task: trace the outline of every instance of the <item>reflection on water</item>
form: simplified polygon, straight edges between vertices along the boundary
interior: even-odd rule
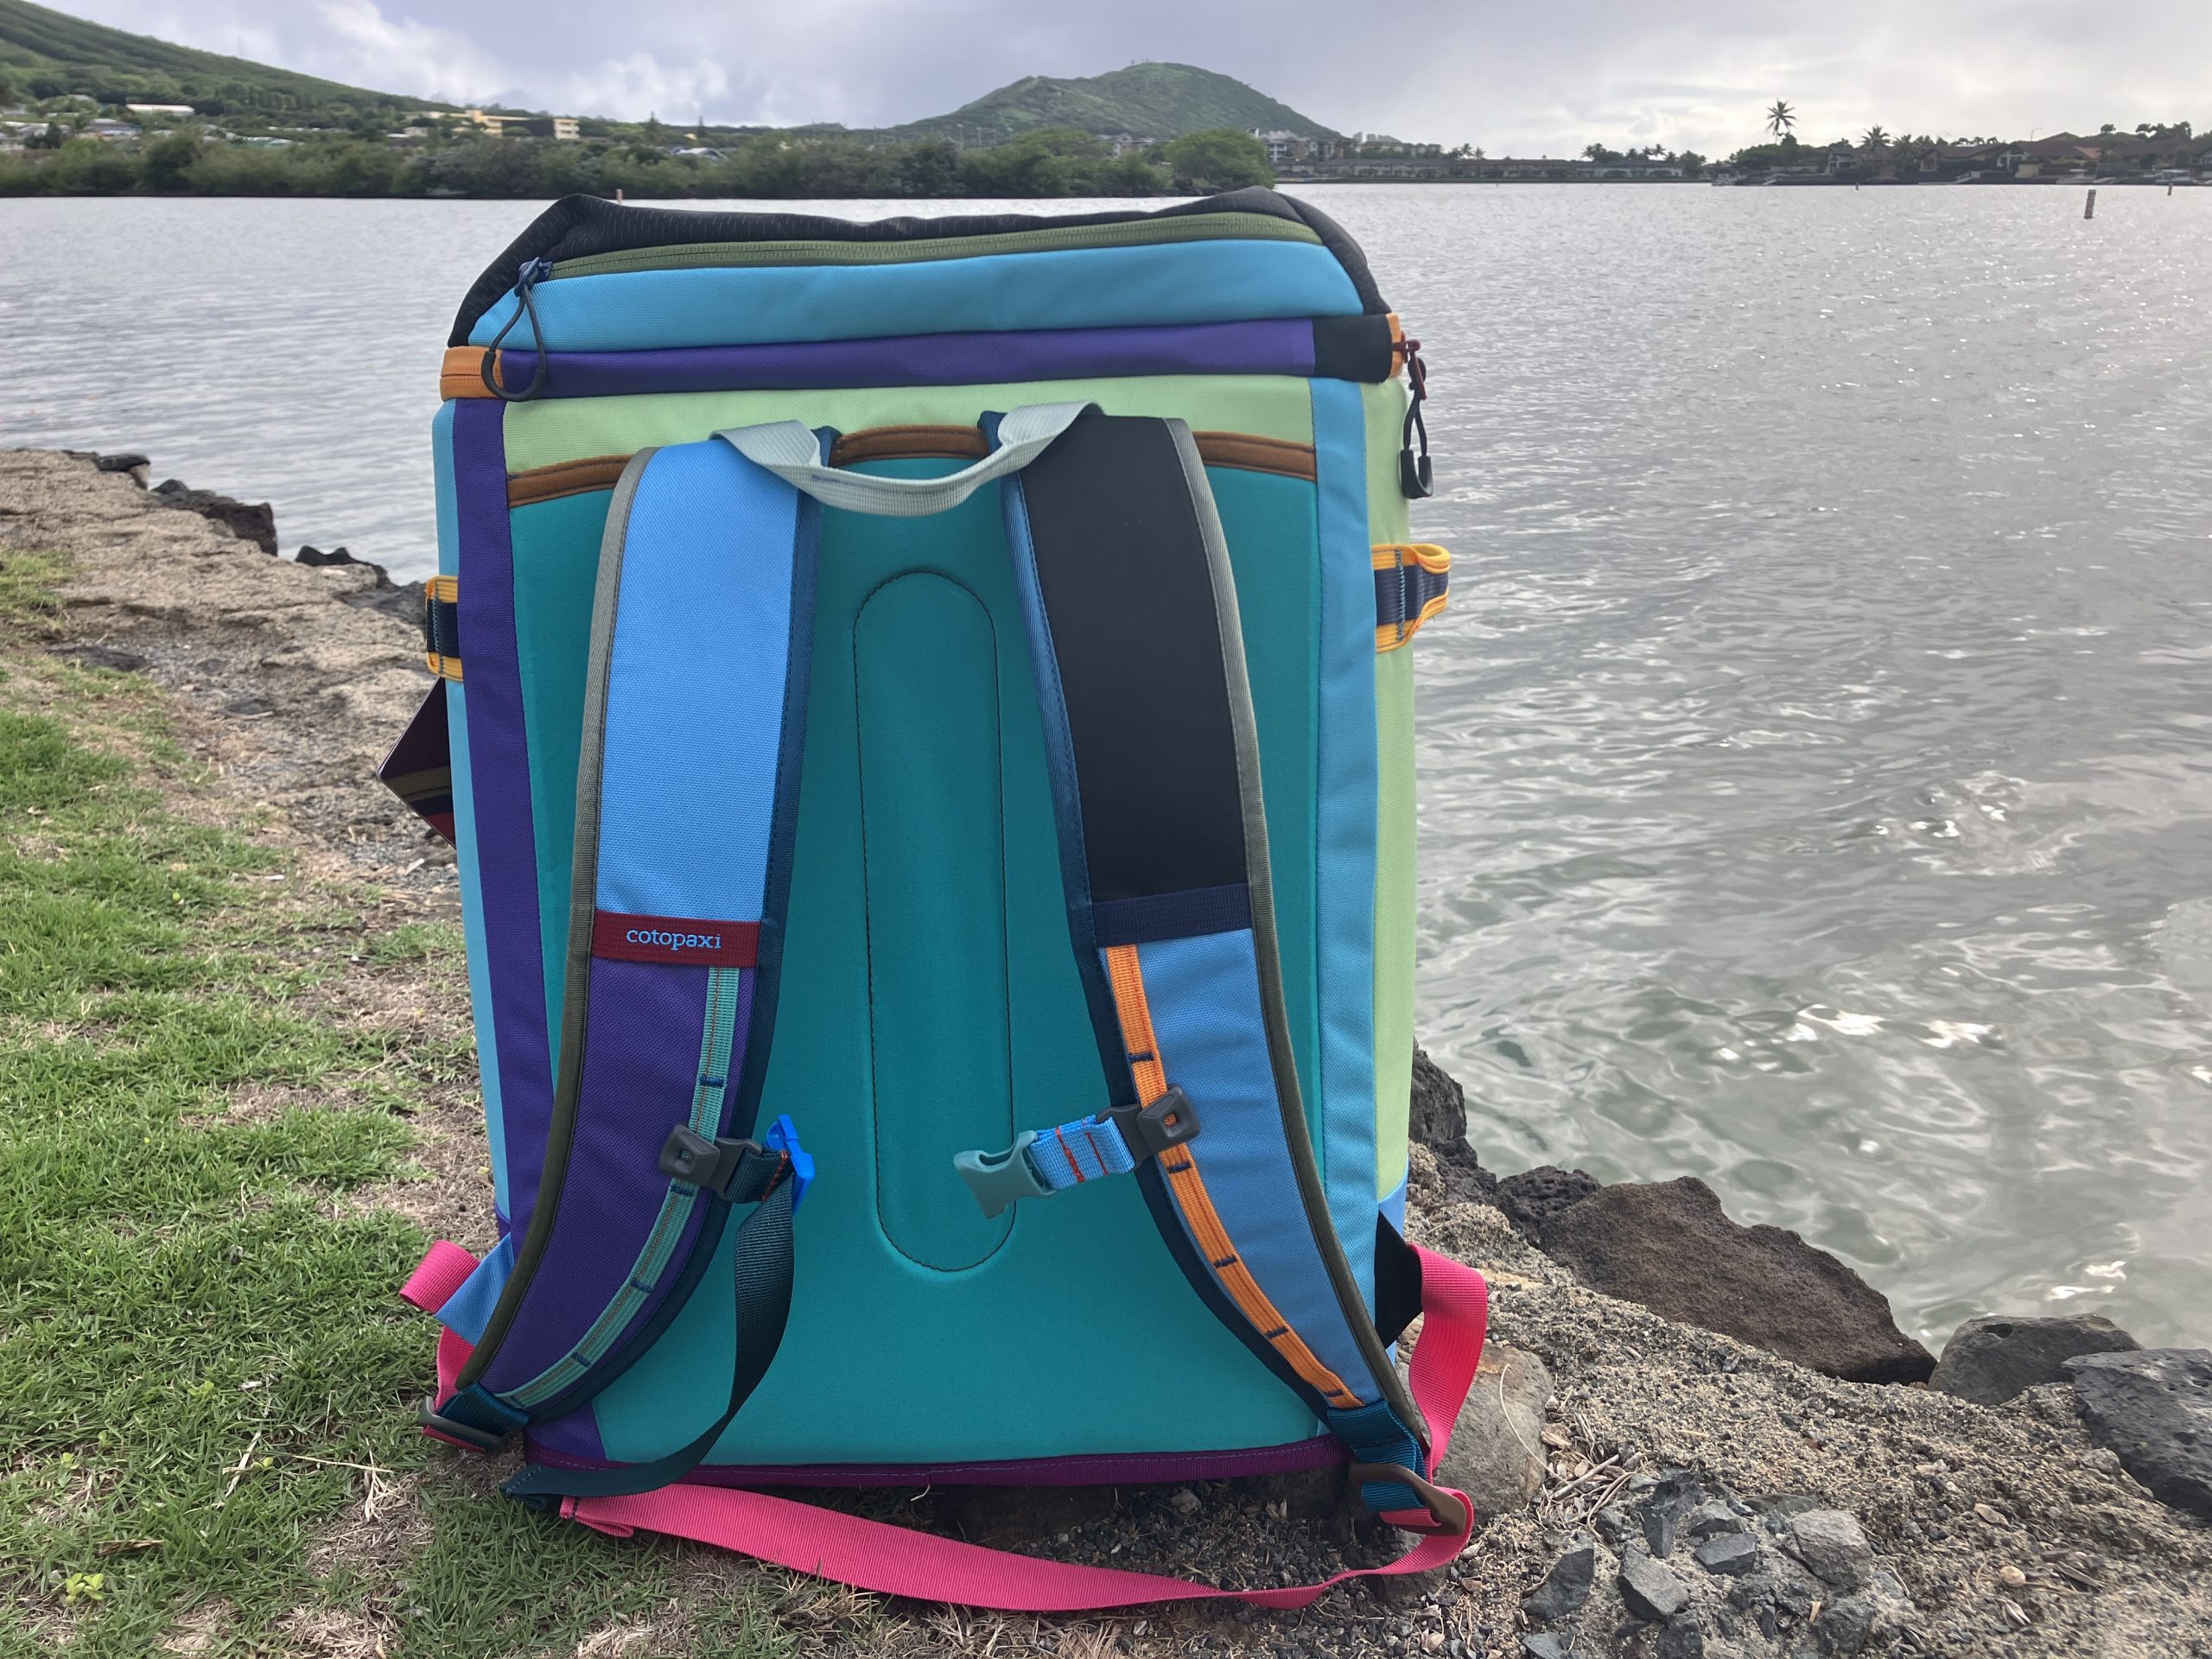
[[[1865,1270],[1923,1336],[1971,1313],[2094,1305],[2153,1342],[2212,1334],[2212,321],[2200,283],[2212,255],[2212,193],[2113,192],[2090,224],[2062,191],[1343,187],[1312,193],[1356,231],[1433,365],[1440,496],[1416,511],[1415,531],[1455,549],[1454,608],[1415,645],[1423,696],[1421,1030],[1468,1087],[1477,1141],[1494,1166],[1577,1162],[1607,1178],[1703,1175],[1739,1217],[1795,1227]],[[0,201],[0,442],[149,449],[158,474],[277,504],[281,534],[422,571],[431,537],[423,432],[450,311],[474,271],[532,213],[511,203]]]

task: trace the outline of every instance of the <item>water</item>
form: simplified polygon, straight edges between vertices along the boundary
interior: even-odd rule
[[[1558,1160],[1611,1178],[1705,1177],[1739,1218],[1794,1227],[1860,1268],[1928,1339],[1968,1314],[2095,1306],[2154,1343],[2212,1338],[2212,319],[2201,285],[2212,251],[2212,192],[2106,191],[2092,225],[2069,189],[1745,190],[1344,186],[1311,193],[1358,234],[1434,365],[1433,430],[1444,493],[1416,512],[1417,530],[1455,549],[1454,609],[1422,636],[1421,1031],[1469,1090],[1476,1142],[1497,1168]],[[422,572],[432,542],[424,435],[445,328],[467,281],[534,211],[513,203],[0,201],[0,442],[146,449],[162,474],[277,505],[280,534]]]

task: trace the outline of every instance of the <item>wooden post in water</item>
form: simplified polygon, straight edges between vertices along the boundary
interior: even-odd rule
[[[2093,188],[2088,190],[2083,215],[2085,220],[2094,219],[2094,215],[2097,191]]]

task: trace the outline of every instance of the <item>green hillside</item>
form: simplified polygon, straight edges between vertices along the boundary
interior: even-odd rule
[[[240,111],[360,111],[400,105],[422,106],[423,100],[354,87],[231,57],[189,48],[84,21],[23,0],[0,0],[0,102],[80,93],[105,103],[192,103],[211,114]]]
[[[1338,137],[1332,130],[1230,77],[1185,64],[1149,61],[1089,78],[1026,77],[946,114],[889,130],[898,137],[948,137],[969,143],[991,143],[1034,129],[1053,127],[1163,139],[1211,128],[1284,129],[1318,137]]]

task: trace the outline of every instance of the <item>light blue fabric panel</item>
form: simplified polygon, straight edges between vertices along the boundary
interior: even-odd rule
[[[493,1182],[495,1211],[503,1225],[510,1213],[497,1040],[488,978],[488,956],[477,853],[476,817],[469,762],[465,682],[451,681],[447,683],[447,708],[467,968],[474,1020],[477,1054]],[[452,437],[455,404],[442,403],[432,425],[439,574],[457,574],[460,536]]]
[[[544,336],[556,352],[638,350],[934,334],[1194,323],[1262,318],[1359,315],[1357,291],[1334,256],[1319,245],[1294,242],[1226,240],[983,257],[899,265],[684,269],[561,277],[537,284],[531,296]],[[487,346],[514,315],[518,302],[510,293],[476,323],[470,343]],[[526,316],[502,344],[527,350],[534,342]]]
[[[785,693],[798,493],[721,442],[713,440],[658,451],[635,494],[627,526],[606,717],[597,906],[625,913],[737,921],[760,918]]]
[[[1238,931],[1141,944],[1137,947],[1162,1067],[1193,1102],[1200,1128],[1190,1147],[1230,1238],[1269,1299],[1317,1356],[1364,1400],[1375,1388],[1308,1228],[1284,1133],[1262,1020],[1252,933]],[[1372,1254],[1373,1201],[1367,1205],[1368,1255]]]
[[[515,1244],[512,1233],[500,1240],[462,1284],[437,1311],[438,1320],[473,1345],[480,1339],[514,1265]]]
[[[1321,605],[1319,662],[1320,719],[1318,747],[1316,931],[1319,943],[1323,1129],[1317,1148],[1332,1217],[1357,1282],[1373,1306],[1373,1219],[1376,1179],[1373,966],[1378,784],[1374,635],[1375,601],[1367,514],[1365,416],[1358,387],[1346,381],[1312,381],[1319,519]]]

